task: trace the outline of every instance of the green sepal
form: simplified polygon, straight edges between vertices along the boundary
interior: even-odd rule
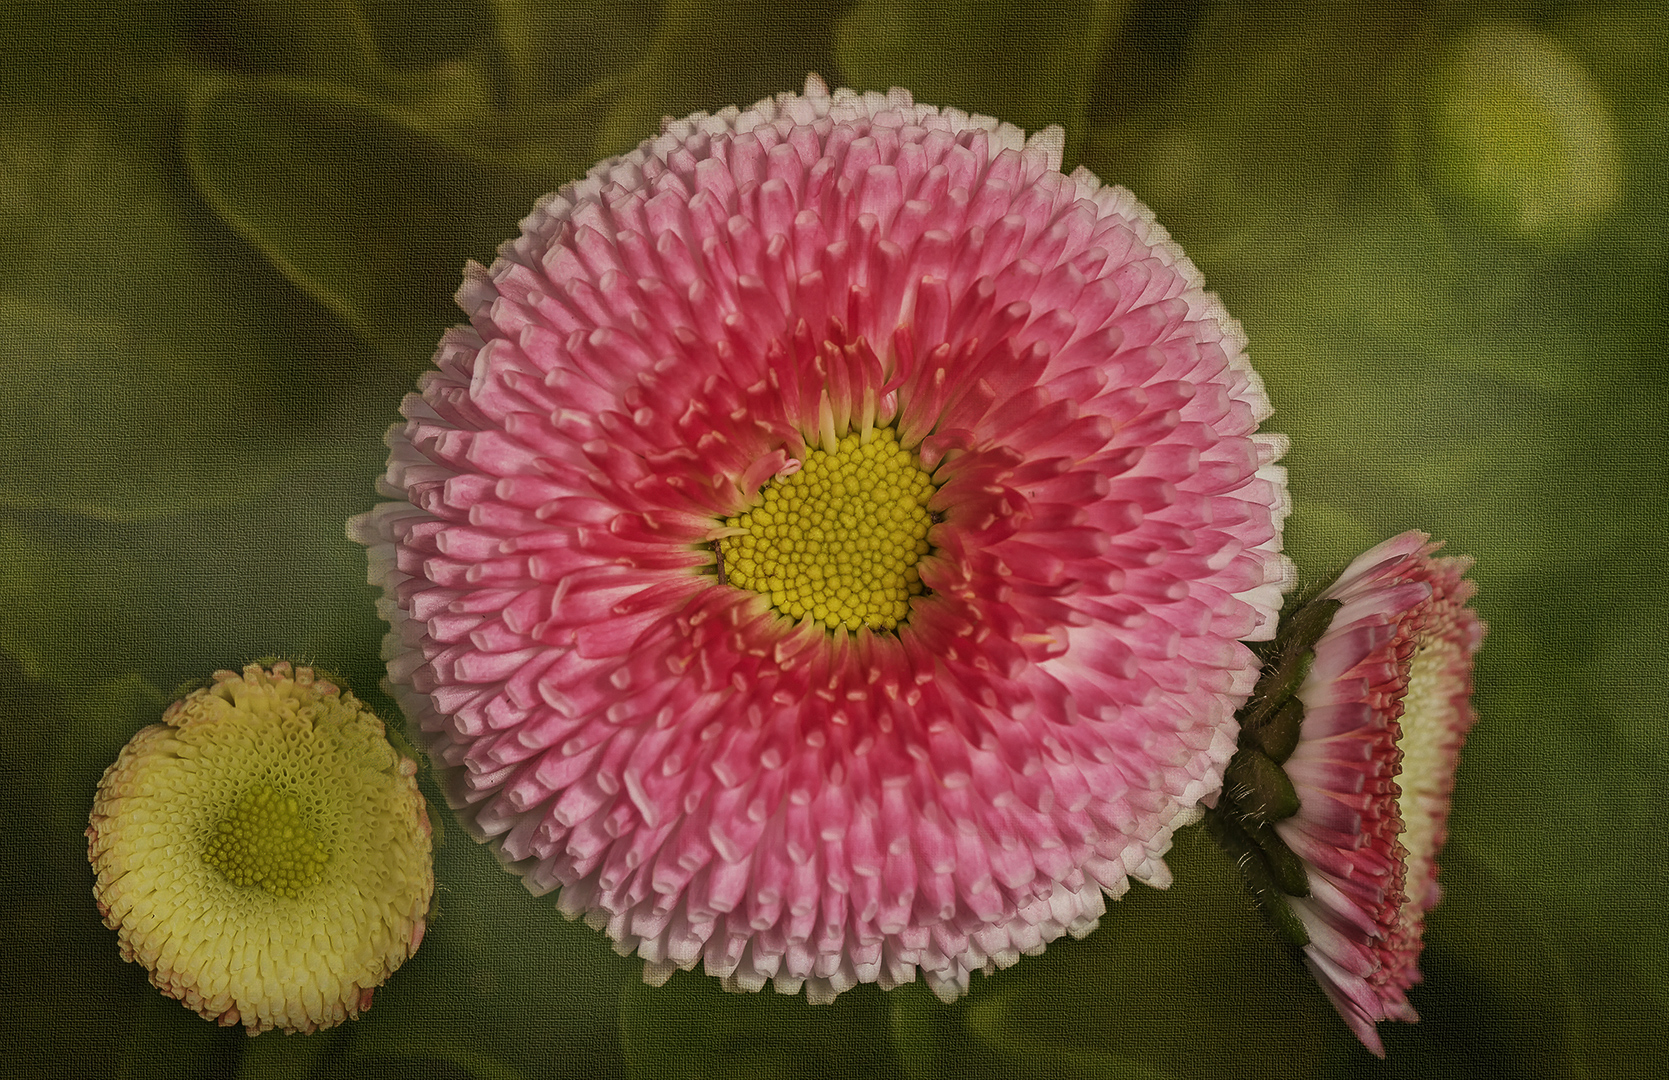
[[[1273,712],[1260,710],[1255,717],[1249,717],[1240,734],[1240,747],[1260,751],[1275,763],[1282,764],[1288,759],[1299,741],[1304,711],[1303,703],[1294,695]]]
[[[1290,906],[1265,853],[1240,825],[1219,808],[1208,812],[1205,818],[1208,832],[1233,858],[1258,907],[1275,931],[1283,940],[1300,947],[1307,945],[1310,939],[1307,931]]]
[[[1259,726],[1291,697],[1305,673],[1315,644],[1326,631],[1342,602],[1334,599],[1311,600],[1299,608],[1283,623],[1275,644],[1275,658],[1254,687],[1249,704],[1242,717],[1242,728]]]
[[[1278,644],[1283,655],[1301,655],[1309,652],[1325,633],[1343,602],[1333,598],[1318,598],[1305,603],[1290,617],[1287,623],[1278,633]]]
[[[1264,856],[1276,884],[1287,896],[1310,896],[1311,887],[1304,861],[1291,849],[1268,822],[1243,820],[1236,822]]]
[[[1225,770],[1223,785],[1224,792],[1243,816],[1259,821],[1278,820],[1292,816],[1299,809],[1300,801],[1295,789],[1282,767],[1259,749],[1243,748],[1236,753]]]

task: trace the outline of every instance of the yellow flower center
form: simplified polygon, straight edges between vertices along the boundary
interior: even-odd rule
[[[238,886],[257,886],[276,896],[294,898],[323,880],[323,870],[330,857],[313,831],[305,824],[298,799],[284,795],[266,783],[252,787],[211,832],[202,858]]]
[[[1408,851],[1411,864],[1431,859],[1438,846],[1437,823],[1430,809],[1447,799],[1440,786],[1448,778],[1450,734],[1462,721],[1453,696],[1455,688],[1448,674],[1464,664],[1459,644],[1438,637],[1423,642],[1412,658],[1398,747],[1402,753],[1401,770],[1396,779],[1400,789],[1397,805],[1405,827],[1399,839]],[[1424,889],[1426,882],[1410,882],[1409,902],[1423,902],[1424,896],[1414,894],[1414,888]]]
[[[765,487],[756,506],[724,523],[735,532],[718,540],[724,577],[733,585],[766,595],[775,609],[796,621],[808,615],[829,627],[893,629],[908,616],[910,597],[923,592],[916,564],[931,549],[926,537],[934,521],[926,506],[937,489],[913,453],[899,446],[892,428],[874,429],[867,443],[852,433],[839,440],[835,451],[809,450],[800,470]]]

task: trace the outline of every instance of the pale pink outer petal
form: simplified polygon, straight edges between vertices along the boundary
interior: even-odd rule
[[[663,133],[542,200],[490,269],[471,265],[457,296],[471,323],[448,333],[388,440],[387,502],[349,522],[349,535],[370,548],[370,582],[382,587],[389,685],[441,771],[463,822],[528,882],[644,959],[651,982],[699,962],[733,988],[799,990],[821,1001],[858,982],[926,981],[947,1000],[965,991],[971,971],[1007,966],[1063,934],[1084,935],[1132,878],[1163,888],[1170,837],[1217,791],[1258,661],[1240,642],[1269,637],[1293,569],[1279,551],[1287,504],[1282,437],[1256,431],[1271,409],[1239,328],[1145,206],[1082,170],[1061,176],[1062,131],[1025,134],[994,119],[916,104],[907,92],[830,94],[814,76],[803,93],[665,123]],[[922,596],[898,635],[798,627],[711,575],[713,528],[837,429],[892,424],[939,483]]]
[[[1375,1055],[1385,1056],[1376,1025],[1383,1020],[1418,1021],[1404,991],[1418,981],[1424,915],[1438,900],[1436,853],[1442,846],[1459,748],[1475,717],[1470,704],[1472,660],[1486,627],[1466,605],[1476,589],[1464,576],[1471,559],[1431,557],[1439,545],[1415,530],[1391,538],[1358,557],[1320,597],[1341,601],[1297,695],[1306,707],[1300,742],[1284,766],[1302,801],[1298,814],[1276,824],[1277,833],[1308,865],[1312,895],[1288,901],[1312,937],[1304,961],[1348,1025]]]

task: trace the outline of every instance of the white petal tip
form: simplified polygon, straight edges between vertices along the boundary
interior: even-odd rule
[[[1051,125],[1031,135],[1026,144],[1026,149],[1031,150],[1035,149],[1046,153],[1050,169],[1058,172],[1062,166],[1066,134],[1064,127],[1057,125]]]

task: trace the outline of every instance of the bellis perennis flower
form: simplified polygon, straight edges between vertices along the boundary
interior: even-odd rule
[[[1290,569],[1278,550],[1286,504],[1281,437],[1256,433],[1271,407],[1243,354],[1243,336],[1186,258],[1127,191],[1059,170],[1063,136],[913,103],[908,93],[831,95],[814,76],[804,92],[665,124],[662,134],[542,201],[490,270],[472,265],[458,296],[471,325],[450,332],[391,435],[385,504],[349,523],[384,591],[389,682],[442,770],[462,820],[528,882],[645,959],[650,982],[700,962],[733,989],[776,988],[824,1001],[855,983],[926,979],[947,1000],[966,990],[971,970],[1007,965],[1064,933],[1085,934],[1132,878],[1163,887],[1171,835],[1217,787],[1258,662],[1240,641],[1269,636]]]
[[[1304,948],[1305,963],[1351,1028],[1374,1054],[1384,1054],[1375,1026],[1381,1020],[1419,1020],[1404,992],[1421,979],[1417,964],[1423,941],[1424,917],[1440,898],[1435,857],[1443,845],[1458,751],[1475,718],[1470,704],[1472,660],[1485,626],[1466,604],[1476,589],[1464,576],[1471,559],[1431,557],[1438,546],[1421,533],[1408,531],[1364,553],[1283,628],[1276,659],[1246,709],[1240,749],[1227,771],[1224,802],[1212,816],[1213,831],[1236,853],[1259,901],[1285,935]]]
[[[154,986],[223,1026],[242,1023],[251,1035],[274,1028],[305,1033],[333,1026],[369,1007],[373,991],[416,950],[423,934],[433,885],[428,814],[414,779],[416,765],[389,746],[380,719],[310,670],[282,663],[217,673],[213,683],[169,707],[161,723],[136,734],[101,780],[87,831],[98,909],[118,936],[123,958],[146,966]]]

